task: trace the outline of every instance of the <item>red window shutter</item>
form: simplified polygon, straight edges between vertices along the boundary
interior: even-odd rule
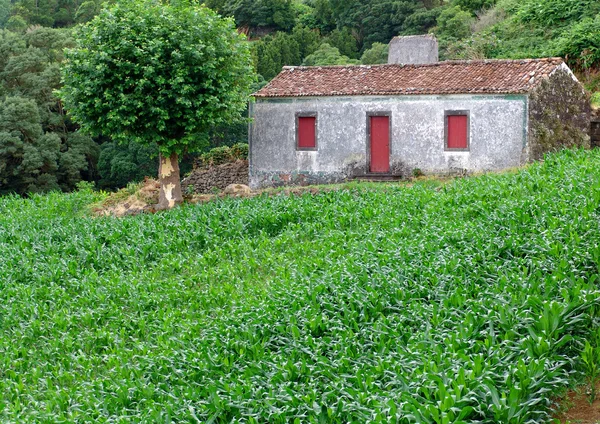
[[[447,115],[447,149],[464,149],[468,148],[467,139],[467,115]]]
[[[298,117],[298,148],[316,148],[316,117]]]

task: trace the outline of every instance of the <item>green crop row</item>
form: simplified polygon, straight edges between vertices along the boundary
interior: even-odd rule
[[[564,151],[514,173],[460,179],[445,185],[432,184],[356,186],[314,195],[223,199],[201,205],[184,206],[172,212],[115,219],[86,217],[85,208],[98,197],[87,189],[75,194],[0,198],[0,422],[105,422],[390,423],[546,423],[552,415],[552,399],[585,372],[581,357],[587,342],[594,341],[599,318],[600,210],[600,151]]]

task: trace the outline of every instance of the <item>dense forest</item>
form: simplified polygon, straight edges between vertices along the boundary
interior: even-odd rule
[[[387,59],[387,44],[393,36],[432,33],[439,39],[441,59],[521,58],[529,57],[562,56],[584,81],[596,100],[600,99],[600,3],[596,0],[400,0],[207,0],[206,5],[224,15],[233,17],[240,31],[246,33],[252,45],[259,87],[275,76],[284,65],[367,64],[385,63]],[[156,172],[155,149],[131,144],[116,146],[108,134],[94,138],[81,134],[65,112],[55,92],[60,86],[60,69],[64,49],[72,46],[72,29],[93,19],[105,2],[98,0],[0,0],[0,143],[0,193],[15,192],[21,194],[58,189],[70,190],[81,180],[94,181],[100,188],[115,188]],[[246,138],[246,123],[215,129],[209,134],[198,134],[206,148],[243,142]]]

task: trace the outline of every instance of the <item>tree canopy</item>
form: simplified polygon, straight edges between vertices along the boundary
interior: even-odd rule
[[[59,189],[70,190],[82,179],[93,179],[99,150],[90,137],[77,133],[76,128],[65,115],[61,103],[52,90],[60,87],[60,67],[63,47],[72,46],[72,40],[65,30],[36,27],[22,35],[0,29],[0,92],[3,98],[0,102],[0,193],[14,192],[21,194]]]

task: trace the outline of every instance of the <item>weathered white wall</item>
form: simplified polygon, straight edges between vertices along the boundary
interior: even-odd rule
[[[392,123],[390,160],[393,173],[406,175],[416,168],[426,173],[470,172],[502,169],[521,165],[527,158],[523,156],[527,130],[527,96],[491,95],[449,95],[444,96],[340,97],[278,99],[258,100],[251,108],[252,123],[250,130],[250,185],[256,187],[294,183],[323,183],[336,181],[368,172],[367,157],[367,112],[391,112]],[[449,152],[444,149],[444,110],[470,110],[470,152]],[[297,112],[317,112],[317,151],[296,151],[295,118]]]

